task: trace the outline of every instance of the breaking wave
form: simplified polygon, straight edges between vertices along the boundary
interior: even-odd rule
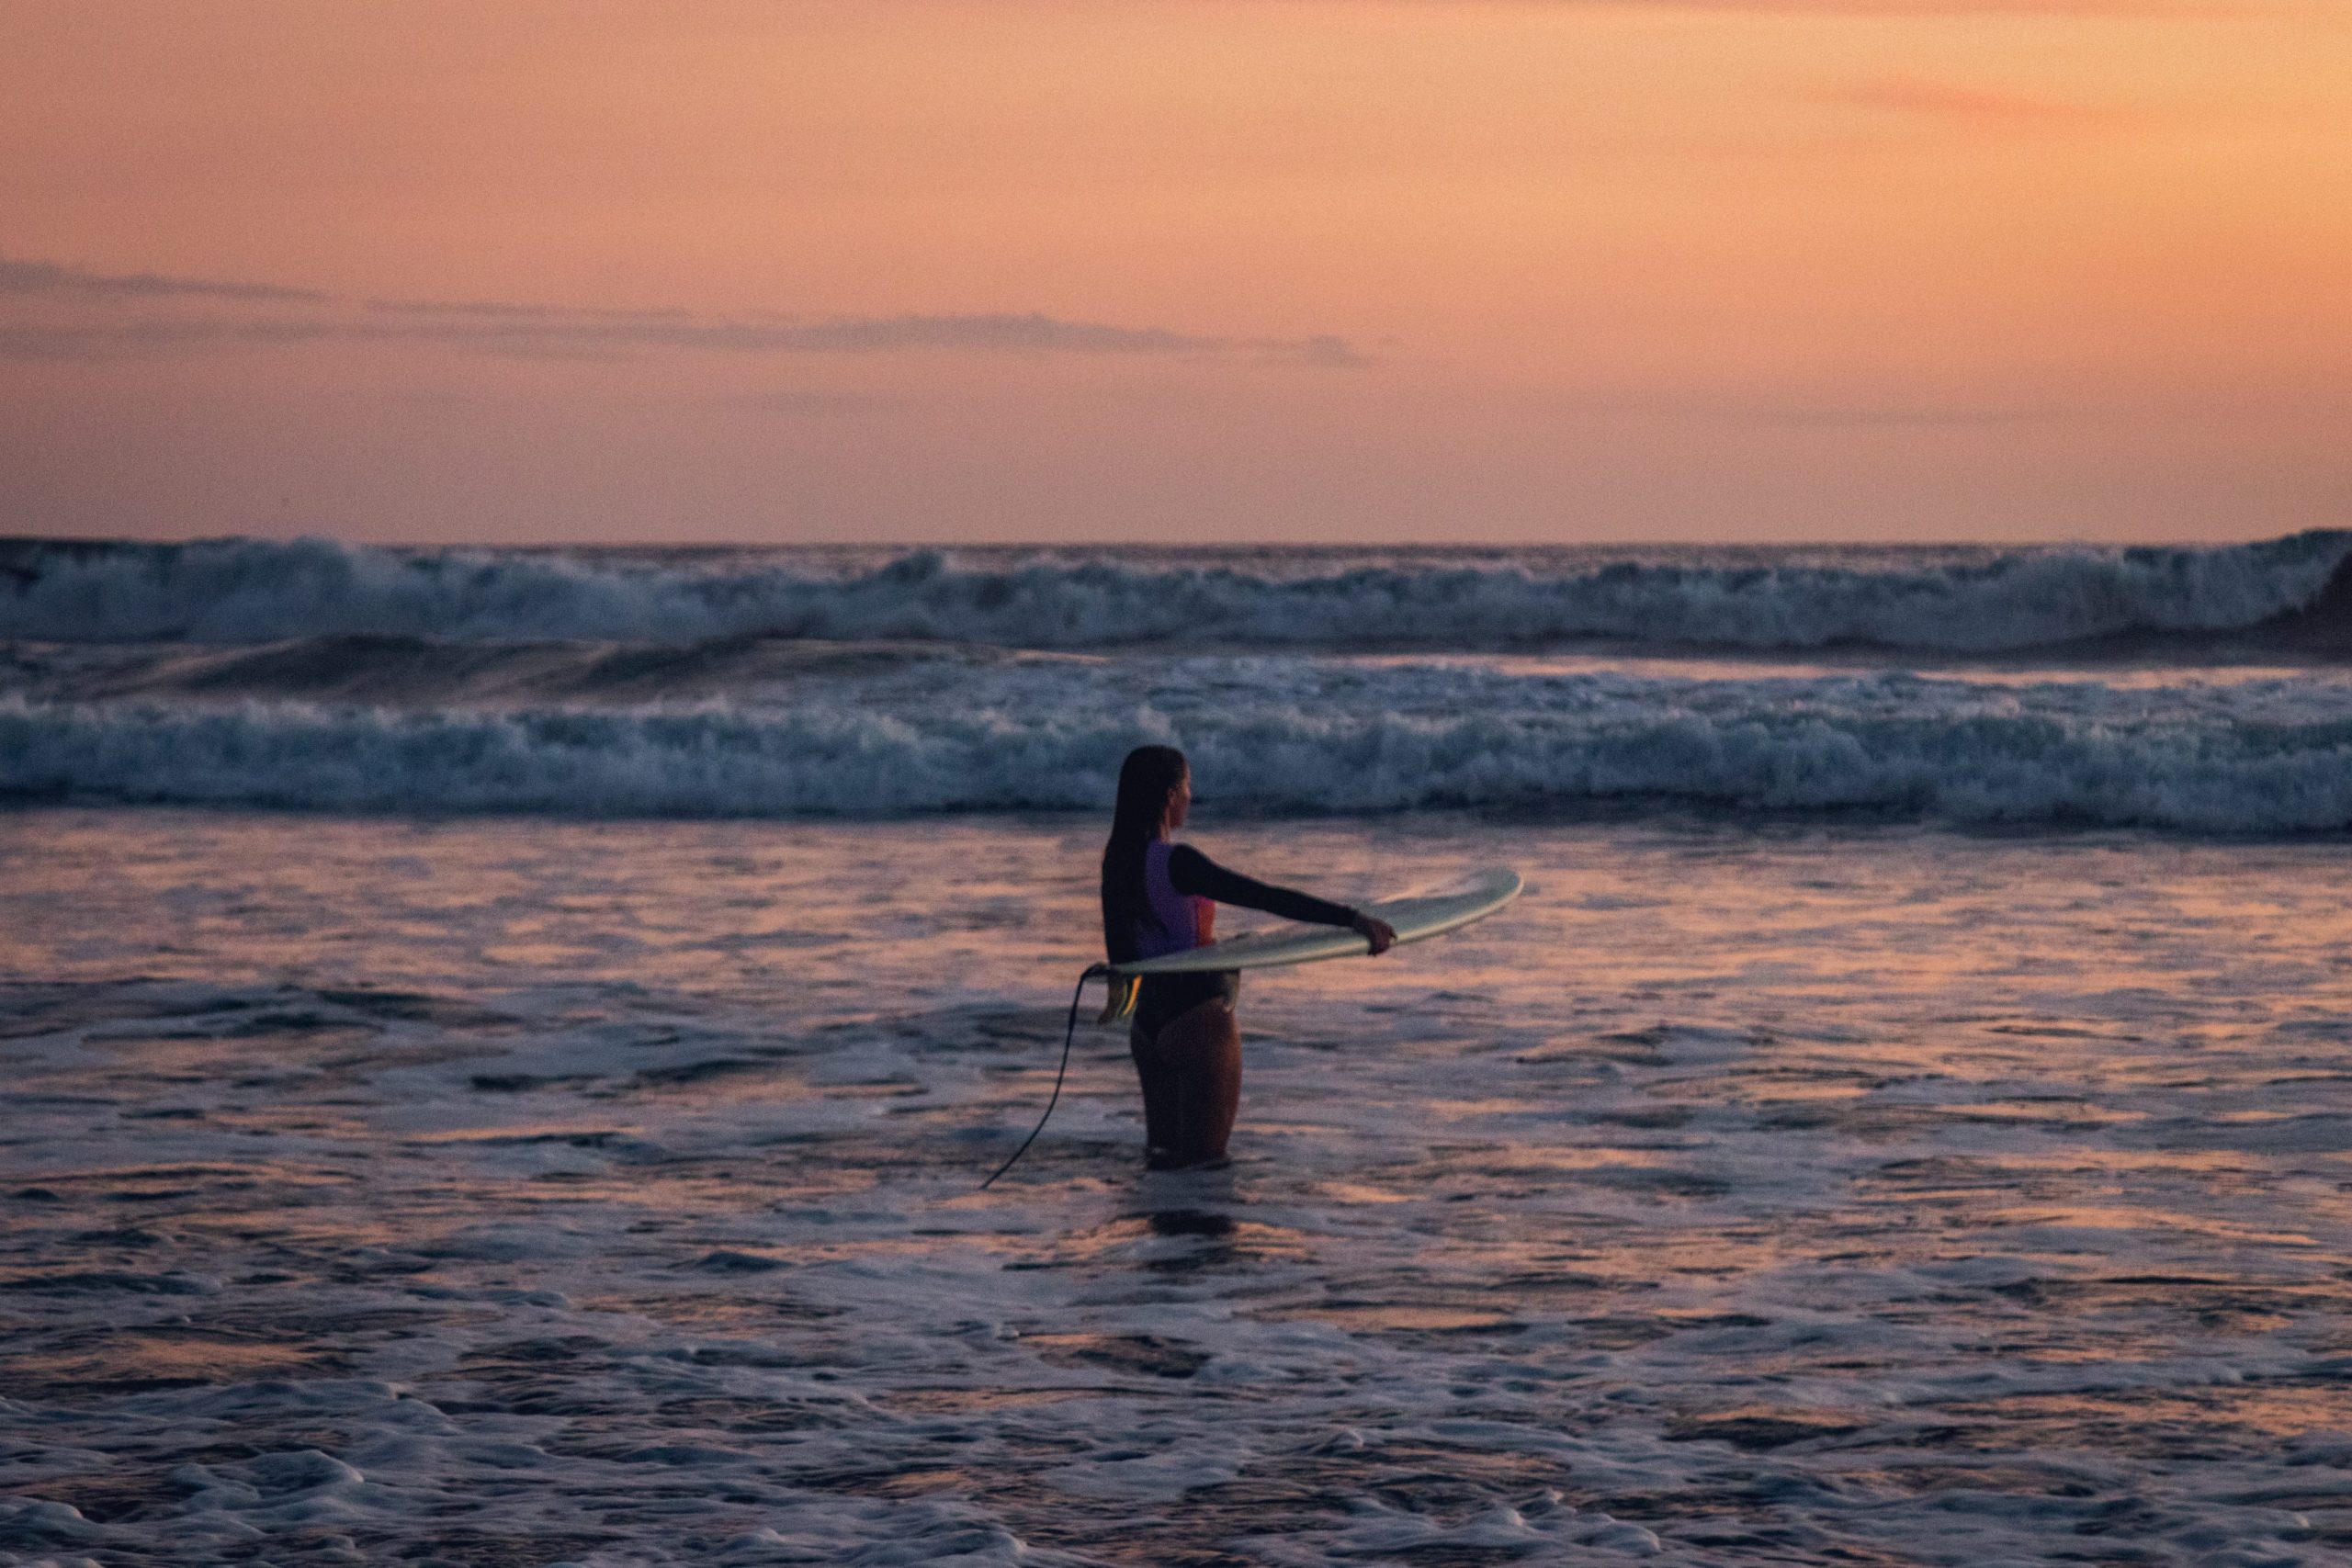
[[[1707,693],[1561,686],[1540,711],[1331,709],[1277,703],[1187,713],[1100,705],[1062,711],[946,705],[921,713],[878,714],[846,705],[771,710],[733,707],[395,711],[256,703],[203,710],[143,703],[54,704],[0,698],[0,791],[22,797],[232,804],[337,810],[611,816],[898,817],[944,812],[1102,808],[1124,750],[1147,739],[1181,743],[1219,803],[1274,815],[1460,807],[1567,812],[1625,800],[1726,812],[1854,811],[1957,822],[2133,826],[2209,832],[2334,830],[2352,827],[2352,695],[2312,705],[2295,694],[2233,694],[2241,710],[2070,690],[2047,694],[1881,675],[1837,682],[1715,682]]]
[[[1299,649],[1529,647],[1593,638],[1760,649],[1858,645],[1951,652],[1998,652],[2132,634],[2223,633],[2256,626],[2313,605],[2352,551],[2352,535],[2330,532],[2217,547],[1826,553],[1645,558],[1538,552],[1448,560],[1326,556],[1277,570],[1257,551],[1204,552],[1182,560],[1115,553],[914,552],[864,570],[743,551],[709,558],[559,551],[391,550],[320,541],[88,546],[29,542],[0,549],[0,638],[243,644],[328,636],[427,637],[454,640],[595,639],[676,642],[748,635],[838,640],[909,639],[1058,649],[1168,643]]]

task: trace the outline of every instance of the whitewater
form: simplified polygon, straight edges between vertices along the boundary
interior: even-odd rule
[[[1384,957],[1250,978],[1238,1166],[1212,1175],[1147,1174],[1124,1033],[1081,1026],[1061,1107],[1023,1163],[985,1193],[977,1185],[1029,1130],[1052,1085],[1069,985],[1094,949],[1097,820],[994,815],[848,822],[396,816],[55,806],[0,817],[9,974],[0,1009],[10,1104],[0,1145],[0,1562],[198,1567],[236,1563],[1295,1565],[2123,1563],[2245,1567],[2352,1561],[2352,1348],[2344,1312],[2352,1253],[2352,1010],[2339,843],[2187,840],[2111,829],[2013,836],[1838,822],[1493,822],[1459,815],[1238,824],[1202,803],[1193,836],[1231,864],[1348,898],[1506,861],[1531,879],[1519,905],[1466,932]]]
[[[1194,753],[1213,799],[1260,816],[1468,808],[1555,816],[1618,809],[1860,813],[1946,823],[2132,825],[2205,833],[2335,831],[2352,823],[2352,626],[2339,583],[2352,536],[2313,534],[2245,546],[2173,549],[1394,552],[1276,551],[387,551],[311,541],[89,547],[23,542],[0,555],[0,791],[21,799],[265,806],[298,809],[785,818],[1093,809],[1127,746],[1160,740]]]

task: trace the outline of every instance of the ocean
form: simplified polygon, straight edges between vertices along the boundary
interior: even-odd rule
[[[375,549],[321,541],[0,545],[0,1563],[890,1564],[2273,1564],[2352,1562],[2352,534],[2197,548]],[[1236,869],[1351,900],[1509,863],[1530,888],[1497,918],[1417,948],[1247,977],[1243,1105],[1229,1170],[1148,1174],[1125,1036],[1082,1015],[1058,1109],[1024,1160],[983,1193],[1052,1090],[1072,984],[1100,952],[1093,878],[1119,758],[1146,740],[1183,746],[1198,793],[1189,839]]]

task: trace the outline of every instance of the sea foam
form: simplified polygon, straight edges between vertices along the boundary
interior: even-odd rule
[[[2297,679],[2209,689],[2117,689],[2082,681],[2010,686],[1883,673],[1819,680],[1679,681],[1607,675],[1509,681],[1480,672],[1415,669],[1349,689],[1264,674],[1252,688],[1237,673],[1212,702],[1145,694],[1063,674],[950,690],[935,702],[863,705],[845,691],[824,702],[765,707],[733,704],[405,711],[261,701],[215,706],[0,699],[0,790],[21,796],[252,805],[359,811],[521,812],[571,816],[900,817],[938,812],[1100,809],[1125,749],[1144,739],[1179,743],[1218,803],[1273,816],[1468,807],[1559,812],[1633,801],[1730,813],[1850,811],[1951,821],[2114,825],[2222,832],[2324,831],[2352,826],[2352,688]]]

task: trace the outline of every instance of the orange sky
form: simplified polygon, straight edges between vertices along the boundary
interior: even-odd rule
[[[2352,6],[2331,0],[462,0],[0,1],[0,532],[161,536],[321,532],[374,540],[2223,538],[2352,522]]]

